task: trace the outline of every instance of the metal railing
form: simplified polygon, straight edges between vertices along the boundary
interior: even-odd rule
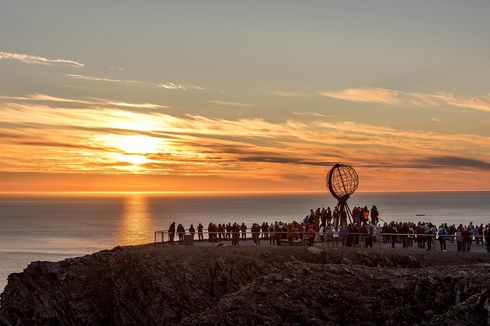
[[[260,241],[266,241],[271,245],[306,245],[310,243],[308,231],[282,231],[254,232],[250,231],[242,232],[219,232],[205,229],[201,232],[190,233],[187,229],[182,235],[180,239],[178,232],[170,233],[166,230],[154,231],[154,243],[158,242],[166,244],[176,243],[185,241],[185,236],[191,236],[192,242],[209,242],[213,245],[225,242],[233,242],[235,233],[235,240],[240,241],[254,241],[256,245],[260,245]],[[394,246],[399,248],[401,243],[402,248],[408,249],[410,247],[423,249],[427,249],[429,240],[430,240],[430,250],[436,250],[440,248],[439,236],[435,234],[399,233],[355,233],[329,232],[327,231],[323,233],[323,239],[319,232],[315,232],[314,243],[322,243],[328,246],[338,247],[342,246],[347,247],[371,247]],[[484,235],[472,236],[468,239],[458,241],[458,236],[454,234],[450,234],[445,236],[444,242],[450,246],[457,244],[458,251],[475,251],[472,249],[481,249],[479,251],[485,251],[487,243]],[[461,241],[461,249],[459,244],[457,243]]]

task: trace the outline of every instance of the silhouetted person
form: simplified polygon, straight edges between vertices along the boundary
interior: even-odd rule
[[[204,239],[203,236],[203,227],[201,223],[200,222],[197,228],[198,230],[198,240],[202,240]]]
[[[429,227],[427,231],[426,232],[427,247],[427,251],[430,251],[432,248],[432,238],[433,234],[432,225],[429,225]]]
[[[486,245],[487,251],[487,253],[490,253],[490,224],[488,224],[485,229],[484,233]]]
[[[193,225],[192,223],[189,229],[189,232],[192,237],[192,238],[194,241],[195,229]]]
[[[242,223],[240,227],[241,232],[241,236],[244,241],[246,238],[246,234],[247,228],[245,224],[246,223]]]
[[[331,225],[332,221],[332,212],[330,208],[331,207],[327,207],[326,213],[326,217],[327,225]]]
[[[184,241],[185,230],[182,224],[179,224],[177,228],[177,232],[179,239],[179,245],[183,245]]]
[[[378,223],[379,217],[379,213],[376,206],[372,206],[371,213],[371,224],[373,225],[377,225]]]
[[[440,243],[440,247],[441,251],[446,251],[446,243],[447,231],[442,225],[439,227],[438,234],[438,239]]]
[[[169,242],[170,244],[174,244],[175,228],[175,222],[173,222],[170,226],[168,230]]]

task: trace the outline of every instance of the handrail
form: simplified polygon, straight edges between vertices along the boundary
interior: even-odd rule
[[[248,239],[252,239],[246,236],[251,234],[252,238],[254,234],[259,236],[260,240],[268,239],[272,236],[279,235],[283,235],[297,237],[301,235],[308,238],[308,230],[299,231],[265,231],[267,232],[259,231],[255,232],[251,231],[228,232],[212,231],[207,231],[205,232],[195,232],[194,235],[201,233],[204,237],[196,241],[209,239],[209,235],[217,236],[217,238],[224,240],[231,240],[233,233],[238,234],[240,240]],[[337,238],[347,237],[350,235],[357,236],[388,237],[394,236],[401,237],[406,237],[410,239],[425,238],[429,237],[438,240],[440,236],[436,234],[416,233],[371,233],[349,232],[345,233],[341,232],[324,231],[323,236],[327,236],[328,235]],[[167,230],[159,230],[154,232],[155,238],[154,236],[156,242],[157,235],[161,235],[162,243],[165,234],[169,235],[171,233]],[[456,241],[458,237],[463,237],[455,234],[444,235],[446,240]],[[470,240],[482,239],[482,244],[487,236],[483,235],[471,235]],[[183,235],[192,235],[187,230]],[[317,230],[315,236],[321,236]],[[174,236],[178,236],[178,232],[173,232]],[[208,237],[204,239],[205,233]],[[242,237],[245,233],[245,238]]]

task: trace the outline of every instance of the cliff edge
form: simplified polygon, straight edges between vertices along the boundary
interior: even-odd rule
[[[490,255],[473,253],[425,253],[412,251],[346,248],[266,247],[172,247],[153,244],[136,247],[120,247],[77,258],[68,259],[58,262],[33,262],[21,273],[11,274],[4,292],[1,296],[0,324],[5,325],[254,325],[281,325],[392,324],[485,325],[489,324],[490,266]]]

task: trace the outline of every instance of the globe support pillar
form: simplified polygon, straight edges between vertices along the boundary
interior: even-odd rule
[[[336,208],[338,209],[339,215],[339,225],[342,227],[348,224],[349,221],[349,223],[353,223],[351,212],[347,202],[348,196],[347,198],[343,198],[339,200]]]

